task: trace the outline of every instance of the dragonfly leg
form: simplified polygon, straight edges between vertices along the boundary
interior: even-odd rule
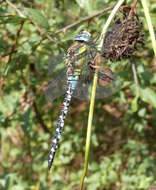
[[[100,69],[100,66],[92,64],[91,62],[89,65],[91,68],[92,69]]]
[[[103,69],[105,68],[101,69],[101,66],[96,65],[92,64],[89,64],[89,66],[94,74],[96,71],[96,69],[99,70],[98,73],[98,78],[102,80],[109,81],[113,81],[114,80],[113,73],[110,69],[107,68]]]

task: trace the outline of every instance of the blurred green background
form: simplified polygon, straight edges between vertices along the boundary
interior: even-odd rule
[[[70,28],[64,33],[59,30],[84,18],[102,10],[107,7],[115,4],[116,1],[109,0],[30,0],[12,0],[10,5],[9,1],[0,2],[0,148],[0,190],[30,190],[75,190],[79,188],[80,179],[83,167],[86,136],[86,130],[89,107],[89,101],[81,101],[73,98],[67,117],[60,147],[56,155],[52,171],[48,173],[47,164],[48,155],[51,141],[54,134],[59,112],[61,108],[62,96],[52,103],[48,102],[45,97],[44,90],[46,85],[50,80],[50,76],[48,72],[48,61],[51,56],[62,51],[66,51],[71,44],[75,35],[81,30],[87,30],[96,36],[100,33],[105,22],[110,12],[109,11],[102,15],[87,20]],[[89,167],[84,189],[91,190],[146,190],[152,185],[156,184],[156,64],[146,21],[141,3],[139,2],[137,6],[137,11],[143,24],[144,42],[144,46],[139,48],[134,55],[137,73],[140,86],[140,98],[136,101],[137,95],[131,66],[128,59],[115,64],[120,64],[124,67],[122,74],[124,84],[120,91],[108,99],[96,101],[95,105],[91,149],[89,159]],[[148,4],[153,25],[156,32],[156,4],[155,0],[149,0]],[[18,14],[12,5],[15,5],[25,16]]]

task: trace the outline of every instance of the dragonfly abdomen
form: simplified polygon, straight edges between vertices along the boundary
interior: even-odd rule
[[[66,93],[62,106],[62,110],[61,110],[57,124],[55,136],[52,142],[52,144],[49,155],[48,162],[48,169],[50,170],[51,167],[54,159],[55,154],[58,148],[59,142],[59,141],[61,137],[62,131],[63,133],[65,119],[67,114],[69,105],[71,100],[72,94],[74,89],[72,87],[72,81],[67,81],[67,89]]]

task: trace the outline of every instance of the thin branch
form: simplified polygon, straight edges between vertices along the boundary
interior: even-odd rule
[[[138,0],[133,0],[132,4],[131,5],[132,10],[134,8],[135,8],[138,2]]]
[[[0,0],[0,4],[4,2],[4,0]]]
[[[17,31],[14,44],[13,45],[9,53],[9,58],[7,63],[8,65],[11,61],[13,53],[17,51],[15,50],[17,46],[19,37],[23,27],[24,23],[24,21],[22,21],[18,30]]]
[[[136,68],[134,61],[131,59],[130,60],[132,67],[133,74],[134,78],[134,81],[136,85],[137,90],[139,90],[139,84],[137,75]]]
[[[37,30],[40,34],[42,37],[43,35],[52,42],[54,42],[58,44],[58,42],[47,33],[44,32],[42,28],[41,28],[34,22],[22,12],[16,5],[12,3],[8,0],[5,0],[7,4],[17,12],[19,16],[23,18],[28,18],[31,23],[32,24],[36,27]],[[94,18],[95,17],[102,15],[107,11],[111,10],[112,8],[112,6],[106,8],[105,9],[98,12],[92,15],[82,19],[71,24],[63,28],[56,31],[55,34],[60,34],[58,33],[64,32],[64,33],[71,28],[82,23],[90,20]]]
[[[49,129],[47,127],[44,122],[38,109],[37,105],[35,101],[33,101],[33,106],[36,117],[40,124],[42,128],[46,133],[50,133]]]
[[[34,99],[33,98],[33,102],[32,106],[36,116],[36,118],[39,123],[41,127],[46,133],[50,133],[49,129],[48,128],[44,122],[42,118],[42,116],[39,111],[36,103]],[[23,75],[23,71],[21,69],[21,78],[23,82],[27,88],[29,90],[27,90],[29,94],[29,92],[33,92],[34,95],[35,93],[35,97],[37,97],[36,92],[36,87],[34,86],[32,86],[28,83]]]
[[[25,17],[24,13],[19,10],[19,8],[8,0],[5,0],[7,4],[17,12],[20,17],[25,18]]]
[[[75,22],[64,27],[56,31],[55,34],[57,34],[63,32],[64,33],[68,30],[76,26],[77,25],[82,24],[84,22],[89,21],[98,16],[101,16],[102,15],[107,11],[111,10],[113,7],[114,6],[109,6],[111,7],[108,7],[90,16],[84,18]]]
[[[146,0],[141,0],[144,11],[144,12],[146,19],[148,27],[148,28],[150,35],[152,43],[152,45],[155,56],[156,58],[156,39],[152,23],[151,18],[149,12],[149,11]]]
[[[9,56],[11,53],[11,51],[13,52],[12,53],[17,53],[16,52],[18,51],[15,49],[13,50],[11,50],[10,51],[5,53],[1,55],[0,54],[0,58],[3,58]]]
[[[107,30],[107,29],[109,26],[111,22],[115,15],[115,14],[120,7],[124,1],[125,0],[119,0],[118,2],[112,11],[107,20],[103,28],[100,38],[100,43],[98,47],[98,48],[100,51],[103,46],[105,34]]]
[[[48,39],[52,42],[53,42],[57,43],[57,41],[53,39],[50,35],[44,32],[42,28],[41,28],[34,22],[29,18],[27,18],[27,17],[16,5],[12,3],[8,0],[5,0],[7,4],[17,12],[20,17],[29,19],[29,20],[31,23],[32,24],[36,27],[37,31],[39,32],[41,36],[45,35],[47,38]]]

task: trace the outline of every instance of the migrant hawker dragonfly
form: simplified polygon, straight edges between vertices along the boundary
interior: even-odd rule
[[[120,77],[116,76],[108,67],[100,66],[95,66],[93,63],[94,58],[98,51],[97,50],[94,43],[90,33],[85,31],[84,31],[75,37],[74,42],[68,50],[64,60],[65,64],[61,64],[62,55],[53,57],[50,60],[49,69],[54,77],[56,78],[51,81],[47,87],[46,92],[46,97],[51,101],[62,95],[66,95],[63,102],[62,107],[56,127],[56,131],[49,154],[48,165],[50,171],[56,151],[57,150],[62,131],[63,131],[65,119],[72,96],[83,100],[89,98],[91,90],[92,82],[95,72],[99,71],[98,72],[98,82],[96,90],[96,99],[102,99],[108,97],[114,93],[120,88],[121,84]],[[56,77],[56,73],[58,76]]]

